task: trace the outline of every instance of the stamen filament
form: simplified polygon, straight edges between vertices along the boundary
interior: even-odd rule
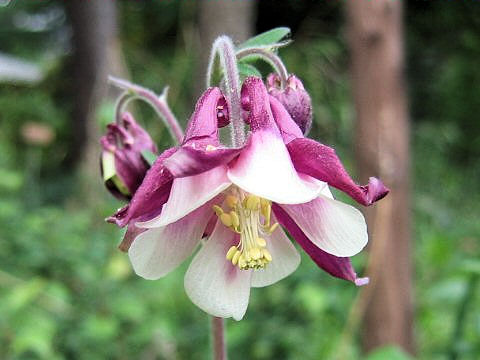
[[[278,223],[270,224],[271,218],[271,202],[252,194],[247,194],[235,187],[225,200],[225,204],[229,207],[230,211],[226,212],[218,204],[212,207],[221,222],[234,232],[240,234],[240,242],[235,246],[231,246],[226,254],[226,259],[232,262],[233,265],[238,266],[241,270],[256,269],[263,269],[268,263],[272,261],[272,257],[267,248],[267,242],[263,235],[269,235],[278,227]]]

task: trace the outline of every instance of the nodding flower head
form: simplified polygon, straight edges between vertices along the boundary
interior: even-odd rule
[[[285,108],[295,123],[299,126],[305,136],[309,131],[312,124],[312,108],[311,99],[308,93],[305,89],[302,82],[294,75],[289,75],[285,89],[280,88],[280,77],[276,74],[270,74],[267,78],[267,89],[270,95],[276,98]]]
[[[138,124],[130,113],[126,112],[122,116],[120,124],[107,124],[107,133],[101,138],[100,142],[102,147],[101,162],[101,172],[107,189],[116,197],[122,200],[130,200],[142,182],[146,173],[150,166],[141,153],[147,151],[157,154],[158,150],[148,133]]]
[[[332,275],[352,282],[359,286],[367,283],[369,279],[357,277],[349,258],[362,250],[368,239],[366,223],[362,213],[353,207],[334,199],[329,186],[335,187],[367,207],[387,194],[389,190],[377,179],[371,177],[368,185],[358,185],[351,179],[332,148],[305,137],[280,101],[268,93],[262,78],[249,77],[244,81],[241,93],[241,103],[250,131],[247,142],[238,148],[227,148],[220,142],[218,129],[224,96],[218,87],[208,88],[198,101],[187,127],[184,140],[179,146],[167,150],[157,158],[128,205],[107,220],[128,228],[120,248],[127,252],[135,272],[146,279],[158,279],[166,275],[196,252],[185,275],[184,284],[187,295],[201,309],[214,316],[242,319],[247,309],[251,288],[271,285],[291,274],[300,264],[300,254],[285,233],[288,232],[320,268]]]

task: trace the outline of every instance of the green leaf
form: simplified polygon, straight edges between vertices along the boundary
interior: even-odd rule
[[[152,152],[148,150],[143,150],[142,153],[143,158],[147,161],[150,166],[152,166],[156,159],[157,159],[157,155],[156,155]]]
[[[247,47],[264,46],[273,45],[288,36],[291,32],[290,28],[286,27],[279,27],[260,34],[249,39],[239,46],[238,45],[238,49],[249,48]]]
[[[463,261],[460,268],[464,271],[468,273],[470,273],[480,275],[480,260],[476,259],[469,259],[464,261]]]
[[[252,65],[246,63],[240,62],[238,62],[238,68],[240,77],[242,82],[245,78],[250,76],[254,76],[262,78],[262,75],[258,69]]]
[[[394,346],[387,346],[377,349],[372,352],[367,356],[366,360],[412,360],[412,357],[407,354],[398,347]]]
[[[0,169],[0,190],[5,190],[11,192],[17,191],[20,190],[21,186],[23,185],[23,181],[22,174],[19,172],[6,169]]]

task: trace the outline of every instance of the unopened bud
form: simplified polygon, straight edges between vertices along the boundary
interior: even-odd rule
[[[312,124],[312,108],[311,99],[308,93],[305,89],[302,83],[296,76],[292,75],[288,77],[285,89],[281,89],[280,84],[280,77],[276,74],[270,74],[267,78],[267,91],[281,103],[304,134],[308,133]]]
[[[113,195],[122,200],[129,200],[133,195],[141,184],[150,165],[143,156],[141,152],[148,151],[156,155],[158,151],[156,146],[147,132],[141,127],[138,124],[130,113],[125,112],[122,117],[121,124],[109,124],[107,127],[107,132],[100,140],[103,151],[101,157],[101,171],[104,182],[107,188]]]

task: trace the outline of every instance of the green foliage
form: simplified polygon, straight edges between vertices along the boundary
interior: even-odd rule
[[[413,359],[399,348],[394,346],[388,346],[386,347],[380,348],[376,350],[369,354],[366,358],[366,360],[409,360]]]
[[[0,359],[209,359],[209,319],[189,301],[183,290],[183,277],[189,261],[160,281],[144,281],[133,274],[127,256],[116,249],[123,232],[102,220],[122,205],[105,195],[93,206],[87,205],[77,179],[59,166],[66,155],[70,133],[69,102],[60,91],[69,80],[60,69],[47,66],[51,71],[45,81],[35,87],[1,86],[0,92]],[[479,272],[480,196],[478,189],[480,166],[478,160],[478,122],[468,123],[478,114],[476,61],[480,46],[475,28],[462,25],[466,13],[445,4],[429,8],[407,17],[408,45],[413,121],[413,192],[416,337],[419,359],[442,360],[453,345],[463,359],[475,359],[480,350],[479,293],[475,292],[462,325],[463,335],[453,339],[458,311],[468,289],[468,279]],[[274,286],[252,290],[251,302],[244,322],[227,321],[230,359],[336,359],[343,335],[352,329],[345,328],[358,289],[349,283],[334,279],[321,272],[304,253],[299,271]],[[193,23],[193,12],[187,2],[126,2],[120,4],[121,39],[132,78],[159,93],[165,85],[170,84],[169,100],[178,117],[184,122],[192,111],[194,61],[188,36],[181,37]],[[348,169],[353,171],[351,145],[354,116],[349,85],[346,44],[341,36],[303,35],[299,29],[295,46],[278,50],[291,72],[299,76],[312,96],[315,120],[310,136],[334,146]],[[0,11],[0,39],[2,50],[42,62],[54,29],[37,33],[14,30],[11,7]],[[53,144],[41,149],[25,144],[20,129],[29,120],[52,126],[57,136]],[[164,149],[172,143],[168,134],[147,105],[135,103],[136,116]],[[386,347],[364,356],[367,360],[410,359],[397,348]],[[34,13],[61,6],[60,2],[18,2],[22,11]],[[257,45],[268,45],[281,41],[288,32],[281,28],[256,38]],[[359,339],[355,336],[348,345],[346,360],[362,358]],[[242,76],[271,72],[269,65],[255,64],[259,70],[242,63],[240,70]],[[102,126],[113,118],[113,107],[110,102],[100,109],[99,115]],[[445,20],[454,31],[432,36],[425,47],[428,30],[440,29]],[[365,256],[353,258],[358,273],[364,273]],[[330,19],[331,33],[336,34],[341,22]],[[461,153],[468,161],[455,161]],[[37,161],[38,171],[31,167],[32,161]]]
[[[280,27],[265,32],[255,36],[249,39],[240,45],[237,49],[242,49],[252,47],[276,47],[279,43],[281,41],[285,38],[290,35],[291,31],[288,27]]]
[[[242,82],[246,77],[253,76],[262,77],[262,75],[258,69],[252,65],[246,63],[240,62],[239,61],[238,68],[239,74]]]
[[[143,158],[151,165],[154,163],[157,157],[155,154],[148,150],[143,150],[142,153]]]

